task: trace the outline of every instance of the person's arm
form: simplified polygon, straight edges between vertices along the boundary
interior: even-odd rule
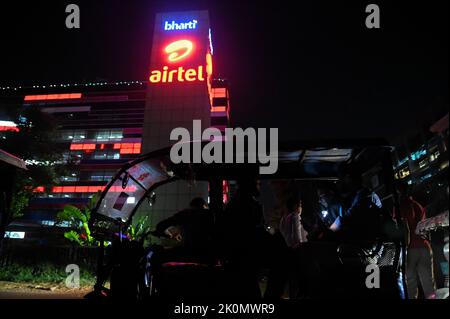
[[[428,235],[422,235],[416,232],[418,223],[426,219],[426,210],[421,204],[414,200],[413,201],[414,208],[415,214],[414,229],[410,230],[412,231],[417,235],[418,235],[423,239],[429,241],[430,241],[430,236]]]
[[[307,237],[308,241],[314,241],[323,239],[327,230],[327,228],[321,219],[317,215],[313,215],[308,218],[302,218],[301,223],[302,221],[303,228],[308,232]]]
[[[333,223],[329,228],[331,231],[335,232],[340,230],[341,226],[341,218],[342,217],[338,216]]]
[[[425,219],[426,219],[426,211],[424,207],[417,202],[416,203],[416,204],[418,207],[420,213],[419,214],[419,221],[421,221]]]
[[[362,191],[358,191],[353,199],[349,208],[345,211],[344,212],[343,217],[345,216],[346,218],[350,216],[353,216],[355,212],[359,210],[360,206],[361,206],[365,196],[363,195],[363,191],[361,190]]]
[[[378,194],[374,192],[372,192],[372,194],[371,199],[373,204],[375,204],[378,208],[382,208],[382,202]]]
[[[169,227],[173,225],[173,218],[171,217],[162,221],[157,224],[155,229],[154,234],[158,236],[162,236],[166,235],[165,230],[169,228]]]
[[[171,227],[175,226],[182,225],[184,221],[184,211],[181,211],[170,217],[158,223],[155,230],[154,234],[158,236],[162,236],[166,235],[167,236],[171,236],[165,231],[167,230]]]

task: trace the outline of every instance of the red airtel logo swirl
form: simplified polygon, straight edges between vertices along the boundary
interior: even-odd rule
[[[165,47],[164,51],[168,54],[168,61],[171,62],[177,62],[184,59],[192,53],[194,47],[192,42],[188,40],[179,40],[171,43]]]

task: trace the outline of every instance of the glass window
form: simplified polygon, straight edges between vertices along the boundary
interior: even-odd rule
[[[64,152],[62,155],[64,163],[65,162],[69,161],[69,160],[71,157],[71,152]]]
[[[81,140],[85,139],[87,135],[86,132],[87,131],[75,131],[73,135],[73,140]]]
[[[72,140],[74,136],[74,132],[72,131],[61,131],[58,135],[58,139],[66,141],[68,140]]]
[[[114,129],[116,130],[103,130],[96,132],[95,138],[98,140],[107,141],[105,140],[117,139],[121,139],[123,138],[123,134],[122,130]]]
[[[58,134],[58,140],[67,141],[78,140],[82,140],[86,138],[87,138],[87,132],[84,130],[74,130],[76,131],[70,130],[63,130],[65,131],[60,131]]]
[[[106,181],[108,181],[112,179],[114,175],[112,174],[105,174],[104,179]]]
[[[53,226],[55,225],[55,221],[51,220],[42,220],[41,223],[43,225],[49,226]]]
[[[123,135],[122,130],[111,130],[110,138],[113,139],[119,139],[123,138]]]
[[[110,159],[120,159],[120,153],[117,151],[110,151],[108,154],[107,158]]]
[[[93,159],[99,160],[112,159],[120,159],[120,153],[116,150],[100,150],[102,151],[97,151],[93,153]]]
[[[399,176],[400,178],[404,178],[410,175],[410,173],[409,168],[403,168],[403,169],[399,171]]]
[[[421,160],[423,161],[419,162],[419,168],[421,168],[425,167],[428,163],[429,162],[425,159],[426,160]]]
[[[78,160],[82,158],[83,156],[83,152],[79,150],[75,150],[77,151],[71,151],[70,154],[70,158],[73,160]]]
[[[89,180],[94,181],[109,181],[114,175],[114,171],[95,171],[97,172],[92,172],[90,178],[89,176]]]
[[[110,131],[108,130],[106,131],[101,131],[97,132],[96,137],[97,140],[108,140],[110,136]]]
[[[96,159],[100,160],[108,158],[107,157],[107,152],[101,151],[103,152],[95,152],[93,158]]]
[[[71,175],[67,175],[69,176],[62,176],[61,179],[62,182],[71,182],[78,181],[78,177],[77,175],[73,176]]]
[[[57,226],[60,227],[71,227],[70,222],[68,221],[62,221],[58,223]]]

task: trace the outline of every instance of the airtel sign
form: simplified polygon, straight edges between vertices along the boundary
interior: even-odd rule
[[[186,82],[200,81],[205,81],[203,70],[203,66],[198,66],[197,70],[194,68],[185,69],[181,66],[176,69],[169,70],[168,66],[164,66],[162,71],[156,70],[152,71],[149,79],[151,83],[171,83],[175,81],[181,82],[188,81]]]
[[[205,81],[205,74],[212,70],[212,66],[206,65],[206,71],[204,65],[200,65],[196,67],[185,68],[181,66],[170,68],[166,65],[164,65],[161,70],[152,70],[149,79],[150,83],[162,83],[185,82]],[[191,40],[181,39],[180,40],[174,41],[167,45],[165,47],[163,51],[167,56],[166,61],[171,64],[182,62],[190,57],[195,51],[195,45]],[[212,62],[210,57],[206,57],[207,64],[211,64]]]

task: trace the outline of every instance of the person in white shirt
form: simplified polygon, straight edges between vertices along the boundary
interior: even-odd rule
[[[308,238],[308,231],[311,229],[307,218],[303,217],[303,211],[302,202],[296,195],[286,201],[286,206],[288,213],[281,218],[280,225],[280,231],[288,246],[291,250],[290,272],[289,289],[290,298],[298,299],[307,297],[309,286],[308,272],[310,259],[309,257]]]
[[[286,205],[289,213],[285,215],[281,218],[280,225],[280,231],[284,238],[288,247],[293,248],[297,248],[300,244],[308,242],[307,241],[308,232],[305,228],[302,219],[302,212],[303,210],[301,200],[296,198],[288,199],[288,200]]]

